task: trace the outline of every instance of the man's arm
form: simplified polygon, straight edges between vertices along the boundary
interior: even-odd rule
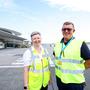
[[[84,64],[86,69],[90,68],[90,51],[86,43],[84,42],[83,41],[81,48],[81,56],[85,61],[85,63]]]

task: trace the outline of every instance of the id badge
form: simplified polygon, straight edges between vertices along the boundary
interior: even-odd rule
[[[59,64],[57,65],[62,65],[62,62],[60,61],[56,62]]]

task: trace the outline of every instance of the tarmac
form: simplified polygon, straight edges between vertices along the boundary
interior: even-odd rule
[[[0,90],[23,90],[23,63],[22,56],[24,52],[26,49],[27,48],[21,48],[15,49],[13,48],[9,49],[11,48],[7,49],[0,50]],[[53,82],[50,86],[49,84],[48,90],[58,90],[56,83],[54,68],[55,67],[51,67],[51,70]],[[85,89],[86,90],[90,90],[90,69],[89,69],[85,71],[86,84]],[[50,45],[48,48],[50,55],[52,55],[52,51],[51,53],[52,49]]]

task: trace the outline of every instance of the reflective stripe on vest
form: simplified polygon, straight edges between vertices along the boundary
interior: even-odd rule
[[[60,59],[61,62],[67,62],[72,63],[79,64],[83,63],[84,60],[80,60],[70,59]],[[59,61],[59,58],[55,58],[58,59]]]
[[[42,69],[44,70],[39,70],[29,69],[29,71],[31,71],[35,73],[42,73],[43,71],[46,72],[44,71],[49,71],[49,68],[47,67],[45,68]]]
[[[47,86],[50,79],[50,73],[48,64],[48,60],[47,53],[46,54],[45,50],[46,49],[42,50],[42,58],[40,57],[39,56],[35,50],[33,52],[32,48],[30,49],[32,62],[30,63],[32,63],[29,69],[29,73],[28,88],[30,90],[40,90],[40,89],[43,84],[43,87],[46,87]],[[34,81],[37,80],[36,82]]]
[[[34,55],[32,49],[30,48],[31,53],[31,57],[33,61],[34,67],[33,65],[33,69],[32,71],[31,67],[29,71],[37,72],[38,73],[46,71],[50,70],[49,69],[49,65],[48,67],[44,67],[43,69],[43,66],[41,70],[38,70],[36,69],[35,58],[39,58],[39,56],[38,55]],[[48,55],[46,51],[45,49],[44,52],[46,54],[42,55],[42,58],[47,57],[48,57]],[[48,61],[47,59],[48,63],[50,62]]]
[[[80,40],[73,39],[72,43],[71,41],[69,45],[69,46],[66,47],[62,54],[62,55],[61,59],[59,56],[62,49],[61,50],[62,46],[62,42],[56,43],[54,50],[55,54],[56,57],[58,57],[55,61],[55,71],[56,69],[55,73],[56,71],[56,76],[58,76],[61,80],[63,83],[80,83],[85,82],[84,73],[85,68],[84,65],[84,61],[82,57],[81,59],[81,51],[80,49],[82,45],[83,41],[78,41]]]
[[[84,70],[74,70],[62,69],[58,66],[55,65],[55,67],[63,73],[76,74],[83,74],[84,72]]]
[[[34,58],[38,58],[40,57],[33,54],[31,55],[33,55],[32,58],[34,60],[36,59]],[[42,57],[46,57],[46,55],[42,55]]]

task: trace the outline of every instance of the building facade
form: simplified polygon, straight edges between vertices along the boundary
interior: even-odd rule
[[[23,44],[24,40],[27,40],[24,38],[20,37],[21,33],[17,32],[16,31],[4,28],[0,28],[0,48],[14,47],[16,48],[17,47],[21,47]]]

